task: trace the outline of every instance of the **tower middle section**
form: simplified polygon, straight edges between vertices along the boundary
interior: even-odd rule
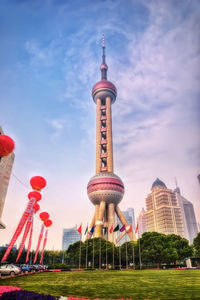
[[[111,97],[109,96],[105,96],[105,98],[97,98],[96,103],[96,172],[97,174],[101,172],[113,172],[113,154],[112,131],[112,118],[111,101]]]

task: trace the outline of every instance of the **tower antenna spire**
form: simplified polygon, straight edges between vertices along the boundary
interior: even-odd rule
[[[103,43],[102,47],[105,48],[105,40],[104,35],[103,33],[102,40],[102,45]]]
[[[100,67],[101,73],[101,79],[103,80],[107,80],[107,71],[108,67],[106,63],[105,54],[105,40],[104,35],[103,33],[102,40],[102,48],[103,52],[102,59],[102,63]]]

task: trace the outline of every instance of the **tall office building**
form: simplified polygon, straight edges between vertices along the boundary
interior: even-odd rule
[[[62,247],[62,250],[67,250],[70,245],[80,240],[80,235],[77,230],[77,227],[73,227],[71,228],[63,229]]]
[[[143,207],[139,215],[137,220],[139,236],[142,236],[143,233],[147,231],[146,226],[146,217],[144,208]]]
[[[198,230],[198,225],[196,219],[194,208],[192,203],[183,197],[180,192],[180,189],[177,187],[175,190],[178,202],[180,206],[183,218],[183,222],[185,234],[185,238],[187,238],[191,244],[193,243],[193,239],[197,236]]]
[[[12,153],[7,156],[3,157],[0,157],[0,229],[5,229],[6,227],[4,223],[3,223],[1,219],[3,211],[5,201],[8,187],[10,179],[12,168],[14,160],[14,153]],[[4,134],[4,133],[1,127],[0,128],[0,134]]]
[[[122,212],[127,221],[130,225],[132,225],[133,232],[135,232],[135,219],[134,208],[128,208],[127,210],[123,211]],[[119,246],[126,242],[126,241],[130,241],[130,237],[127,235],[125,236],[123,236],[119,242],[116,244]],[[119,224],[120,228],[123,226],[123,225],[118,217],[117,216],[116,224]],[[117,237],[119,237],[121,233],[118,230],[117,235]]]
[[[183,237],[184,235],[184,231],[183,220],[181,210],[175,192],[167,188],[163,182],[157,178],[154,182],[152,186],[151,193],[147,196],[146,201],[146,214],[145,212],[147,231],[155,231],[160,233],[169,234],[175,234],[179,235]]]

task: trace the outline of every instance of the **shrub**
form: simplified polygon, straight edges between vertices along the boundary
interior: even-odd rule
[[[53,264],[48,266],[48,269],[67,269],[70,267],[63,263],[60,264]]]

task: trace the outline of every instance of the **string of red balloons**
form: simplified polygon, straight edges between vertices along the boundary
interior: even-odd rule
[[[21,255],[26,239],[29,233],[29,239],[27,253],[26,258],[26,262],[28,262],[32,241],[33,227],[34,215],[40,210],[40,206],[37,202],[41,200],[42,196],[40,192],[46,185],[46,181],[43,177],[39,176],[35,176],[30,179],[30,184],[33,190],[28,195],[29,201],[23,214],[16,229],[8,247],[7,248],[5,253],[1,261],[5,261],[7,258],[11,250],[25,226],[24,232],[18,253],[17,257],[16,262],[18,261]],[[46,227],[45,237],[44,238],[40,263],[43,263],[43,255],[45,247],[47,241],[48,229],[52,224],[52,220],[49,219],[49,214],[46,212],[40,212],[40,218],[43,223],[41,229],[35,254],[34,263],[36,262],[39,249],[41,241],[43,237],[44,229]],[[14,141],[10,137],[6,135],[0,134],[0,158],[8,155],[14,151],[15,145]]]

